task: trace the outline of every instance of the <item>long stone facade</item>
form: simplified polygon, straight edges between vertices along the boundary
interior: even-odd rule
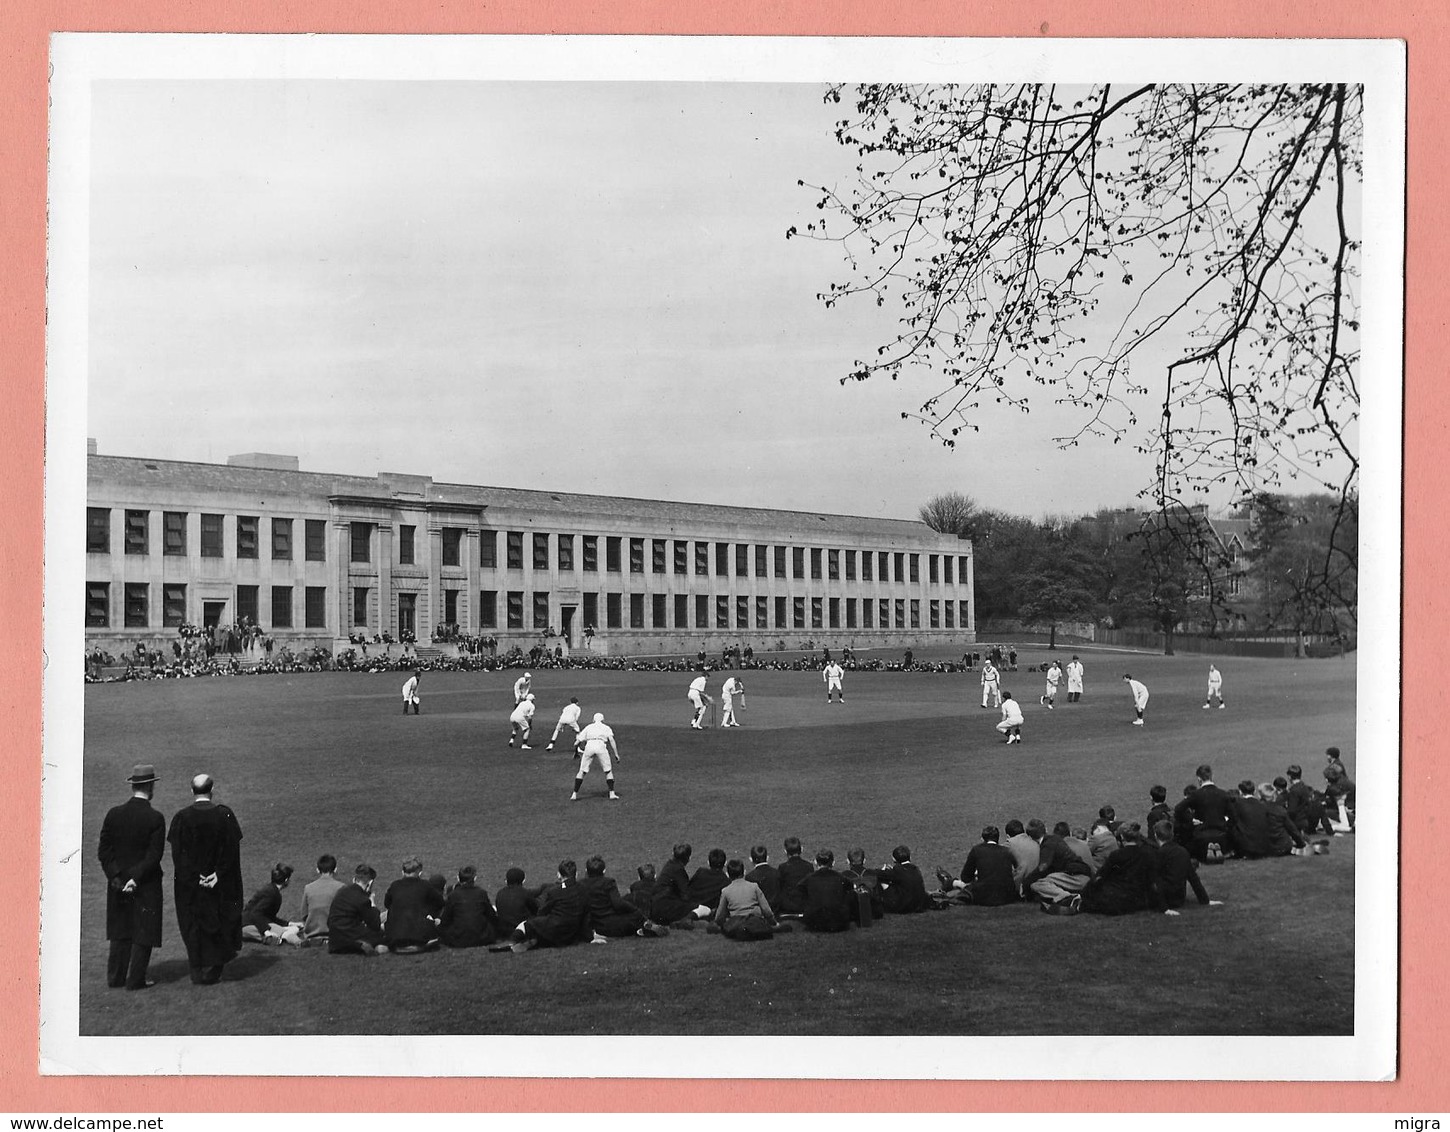
[[[804,646],[907,647],[974,642],[972,543],[936,533],[920,522],[439,483],[426,476],[383,473],[371,478],[300,471],[295,458],[253,453],[219,465],[92,454],[88,466],[86,642],[109,650],[170,641],[181,624],[233,626],[247,617],[280,644],[344,646],[352,633],[414,635],[420,646],[453,633],[497,638],[501,649],[540,643],[612,654],[666,654],[749,644],[756,652]]]

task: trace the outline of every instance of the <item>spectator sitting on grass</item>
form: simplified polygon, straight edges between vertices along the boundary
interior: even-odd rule
[[[801,886],[813,870],[809,862],[802,857],[802,846],[798,837],[786,837],[784,844],[786,858],[778,870],[778,900],[771,902],[779,915],[802,915],[805,909],[805,893]]]
[[[820,932],[838,932],[847,930],[850,925],[850,908],[854,894],[853,886],[833,866],[834,855],[830,849],[821,849],[815,856],[815,868],[801,883],[806,905],[802,917],[804,925],[808,930]]]
[[[1066,823],[1057,823],[1052,834],[1047,834],[1043,821],[1035,819],[1027,825],[1027,834],[1039,843],[1039,863],[1024,880],[1024,888],[1029,889],[1047,904],[1056,903],[1083,891],[1091,878],[1093,870],[1066,845],[1065,838],[1071,832]]]
[[[1290,818],[1302,833],[1310,835],[1323,831],[1328,833],[1333,829],[1325,819],[1323,797],[1311,787],[1302,781],[1302,768],[1297,764],[1292,764],[1285,769],[1289,784],[1285,801],[1286,809]]]
[[[571,858],[560,862],[557,872],[557,883],[546,888],[540,899],[537,913],[519,924],[509,938],[511,949],[517,954],[539,946],[560,947],[576,943],[588,935],[587,926],[589,912],[583,889],[577,880],[577,865]]]
[[[654,864],[647,863],[637,867],[637,880],[630,885],[628,900],[645,918],[649,917],[657,884]]]
[[[1246,780],[1239,786],[1241,797],[1236,801],[1234,838],[1239,855],[1246,858],[1290,856],[1294,849],[1302,849],[1305,845],[1304,839],[1284,808],[1277,800],[1277,791],[1271,783],[1262,783],[1256,789],[1251,780]],[[1246,785],[1254,797],[1242,796]]]
[[[937,874],[944,895],[954,902],[993,907],[1017,903],[1020,890],[1015,874],[1016,862],[1010,851],[999,844],[1000,832],[995,825],[987,825],[981,832],[981,841],[969,851],[958,881],[944,869],[938,869]]]
[[[726,863],[725,870],[729,882],[721,892],[713,922],[726,937],[740,941],[769,939],[780,926],[762,888],[756,883],[745,878],[744,862],[732,858]]]
[[[485,890],[476,885],[477,869],[470,864],[458,869],[457,882],[447,896],[439,915],[438,934],[440,940],[446,947],[463,949],[495,943],[499,936],[499,923],[498,916]]]
[[[1152,803],[1145,822],[1145,829],[1154,830],[1159,821],[1172,821],[1172,810],[1166,803],[1167,792],[1164,785],[1153,785],[1150,790],[1150,799]]]
[[[863,894],[868,897],[872,919],[881,919],[884,914],[884,892],[877,871],[866,867],[864,849],[859,847],[848,850],[847,866],[842,872],[858,896]],[[853,922],[859,922],[860,911],[858,902],[853,902],[851,912]]]
[[[244,909],[242,935],[244,940],[274,944],[286,941],[295,944],[301,943],[301,924],[291,924],[279,915],[282,903],[282,890],[288,886],[293,870],[292,866],[278,863],[271,869],[270,882],[253,894]]]
[[[670,926],[692,926],[693,914],[696,903],[690,897],[689,877],[686,868],[692,853],[692,847],[687,843],[679,843],[673,847],[671,859],[665,863],[659,871],[649,917],[652,921]]]
[[[1163,819],[1153,827],[1153,836],[1158,852],[1158,893],[1167,913],[1174,914],[1186,904],[1186,888],[1191,886],[1199,905],[1221,904],[1221,901],[1211,901],[1199,876],[1197,863],[1185,847],[1174,839],[1172,822]]]
[[[328,917],[331,904],[336,894],[346,886],[334,876],[338,861],[330,854],[322,854],[316,863],[317,877],[305,886],[303,892],[302,916],[303,926],[303,944],[314,945],[326,942],[328,937]]]
[[[878,870],[878,878],[883,888],[883,906],[885,912],[895,914],[913,914],[928,911],[931,905],[920,869],[911,861],[911,851],[906,845],[898,845],[893,851],[893,861]]]
[[[354,869],[353,881],[336,893],[331,902],[327,921],[328,951],[334,954],[359,953],[369,955],[387,952],[380,913],[372,903],[370,895],[376,876],[376,871],[366,864],[360,864]]]
[[[764,844],[757,844],[750,850],[751,868],[744,878],[758,885],[770,905],[774,908],[778,902],[780,882],[778,869],[768,863],[768,850]]]
[[[543,890],[543,886],[525,886],[526,873],[521,867],[510,867],[505,873],[505,886],[498,891],[495,903],[501,935],[514,931],[519,924],[537,911],[539,898]]]
[[[402,863],[403,876],[390,885],[384,897],[384,906],[387,911],[384,938],[392,951],[404,953],[413,953],[435,948],[438,944],[438,918],[444,904],[444,895],[421,876],[422,863],[415,857],[410,857]]]
[[[1037,866],[1039,855],[1038,845],[1025,832],[1025,827],[1019,819],[1012,819],[1005,826],[1006,839],[1004,846],[1014,857],[1014,876],[1020,896],[1023,889],[1025,879]]]
[[[1354,783],[1342,769],[1336,771],[1332,768],[1326,768],[1327,785],[1325,793],[1326,805],[1329,815],[1328,819],[1334,834],[1339,835],[1354,832],[1354,817],[1356,788]]]
[[[605,875],[606,863],[600,855],[593,855],[586,862],[586,876],[580,883],[588,910],[589,919],[596,937],[625,937],[643,933],[645,926],[655,926],[620,894],[616,881]]]
[[[695,906],[693,913],[694,919],[707,919],[713,916],[718,906],[720,894],[731,881],[724,868],[727,855],[723,849],[713,847],[707,857],[707,865],[696,870],[689,880],[689,897]]]
[[[1120,915],[1143,911],[1156,907],[1160,902],[1158,891],[1158,865],[1156,848],[1143,841],[1141,826],[1134,821],[1120,825],[1117,835],[1121,847],[1109,856],[1103,866],[1081,894],[1073,896],[1064,904],[1051,906],[1051,910],[1061,909],[1106,915]]]

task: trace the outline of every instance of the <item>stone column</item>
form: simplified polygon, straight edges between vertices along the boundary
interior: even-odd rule
[[[350,630],[351,620],[351,589],[349,583],[351,544],[351,523],[341,520],[334,520],[333,527],[336,534],[334,577],[337,591],[335,605],[337,619],[333,631],[334,638],[345,638]]]
[[[465,606],[467,610],[466,631],[471,637],[481,633],[479,604],[481,585],[480,550],[480,533],[478,528],[470,527],[466,531],[460,550],[466,569],[468,591],[465,596]]]
[[[385,524],[379,523],[377,527],[378,537],[378,596],[379,622],[376,632],[380,633],[385,632],[392,634],[396,628],[391,603],[392,590],[391,569],[393,562],[393,528],[391,523]]]
[[[443,607],[442,560],[443,524],[430,517],[426,523],[429,588],[427,627],[429,635],[442,620],[445,612]],[[420,631],[420,640],[426,639]]]

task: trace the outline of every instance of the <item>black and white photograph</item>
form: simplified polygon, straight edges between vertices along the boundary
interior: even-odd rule
[[[48,1073],[488,1076],[835,1077],[851,1062],[882,1078],[1388,1080],[1395,1069],[1405,85],[1403,45],[1384,41],[1067,41],[68,34],[54,38],[48,305],[42,1069]]]

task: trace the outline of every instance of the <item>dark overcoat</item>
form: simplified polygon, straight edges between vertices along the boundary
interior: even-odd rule
[[[161,864],[166,845],[166,825],[164,817],[145,799],[135,797],[111,809],[104,818],[99,839],[98,856],[107,880],[106,939],[116,941],[128,940],[139,946],[159,947],[162,941],[163,871]],[[120,888],[133,879],[137,885],[130,894],[123,894]]]
[[[240,857],[241,828],[229,806],[200,800],[174,814],[168,837],[172,851],[174,894],[178,924],[192,966],[210,967],[225,964],[239,952],[242,944],[243,884]],[[202,877],[216,873],[216,885],[207,889],[198,882]]]

